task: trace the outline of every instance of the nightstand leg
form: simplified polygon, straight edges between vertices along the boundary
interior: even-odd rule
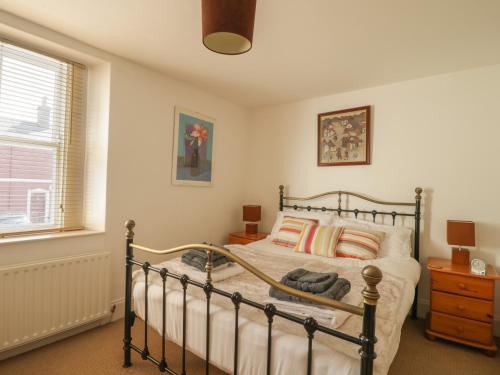
[[[437,337],[433,335],[428,332],[426,332],[426,336],[428,340],[432,341],[436,341]]]
[[[491,357],[495,357],[497,353],[497,351],[495,350],[489,350],[486,349],[482,351],[488,356]]]

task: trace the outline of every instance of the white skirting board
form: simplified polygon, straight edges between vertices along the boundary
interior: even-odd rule
[[[0,353],[7,351],[83,326],[109,318],[110,312],[110,253],[96,253],[41,261],[36,263],[18,264],[0,268]]]
[[[108,323],[110,318],[103,318],[102,320],[93,322],[50,336],[44,338],[39,340],[30,342],[20,346],[15,347],[11,349],[0,352],[0,361],[4,360],[8,358],[13,357],[38,348],[42,347],[81,333],[90,329],[92,329]]]
[[[125,299],[124,297],[111,301],[111,305],[113,309],[113,313],[111,317],[110,321],[115,321],[124,318],[125,308]]]

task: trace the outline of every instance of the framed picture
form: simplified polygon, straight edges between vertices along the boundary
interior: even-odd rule
[[[214,165],[213,156],[214,134],[215,120],[199,113],[176,107],[175,112],[173,152],[172,181],[174,185],[207,186],[211,186],[213,179],[213,169]]]
[[[370,163],[370,106],[360,107],[318,114],[318,166],[366,165]]]

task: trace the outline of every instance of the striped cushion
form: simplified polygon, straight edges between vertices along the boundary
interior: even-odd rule
[[[299,240],[303,230],[306,225],[311,225],[318,224],[318,220],[314,219],[308,219],[285,216],[276,236],[272,241],[274,244],[290,248],[294,248]]]
[[[335,256],[338,257],[354,258],[364,260],[376,258],[380,248],[380,246],[385,233],[369,229],[350,227],[343,227],[340,234],[335,251]]]
[[[341,231],[341,227],[314,225],[306,225],[302,233],[301,237],[294,250],[297,252],[301,252],[316,255],[333,258],[335,255],[335,247],[339,238],[339,235]]]

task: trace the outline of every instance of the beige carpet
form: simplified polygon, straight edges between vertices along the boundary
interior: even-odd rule
[[[0,375],[84,375],[159,374],[157,368],[149,362],[143,361],[133,352],[133,367],[126,369],[121,368],[122,360],[121,340],[122,336],[122,321],[118,321],[16,357],[0,362]],[[439,340],[432,342],[424,338],[424,322],[408,320],[405,324],[399,351],[390,371],[390,375],[467,374],[500,375],[500,355],[492,359],[476,350]],[[180,367],[180,348],[168,343],[168,363],[178,371]],[[204,362],[190,354],[188,373],[193,375],[204,374]],[[158,335],[150,333],[151,342],[150,349],[156,355],[159,351],[161,341]],[[136,325],[133,336],[138,342],[142,342],[141,324]],[[211,374],[219,375],[223,373],[213,367]]]

